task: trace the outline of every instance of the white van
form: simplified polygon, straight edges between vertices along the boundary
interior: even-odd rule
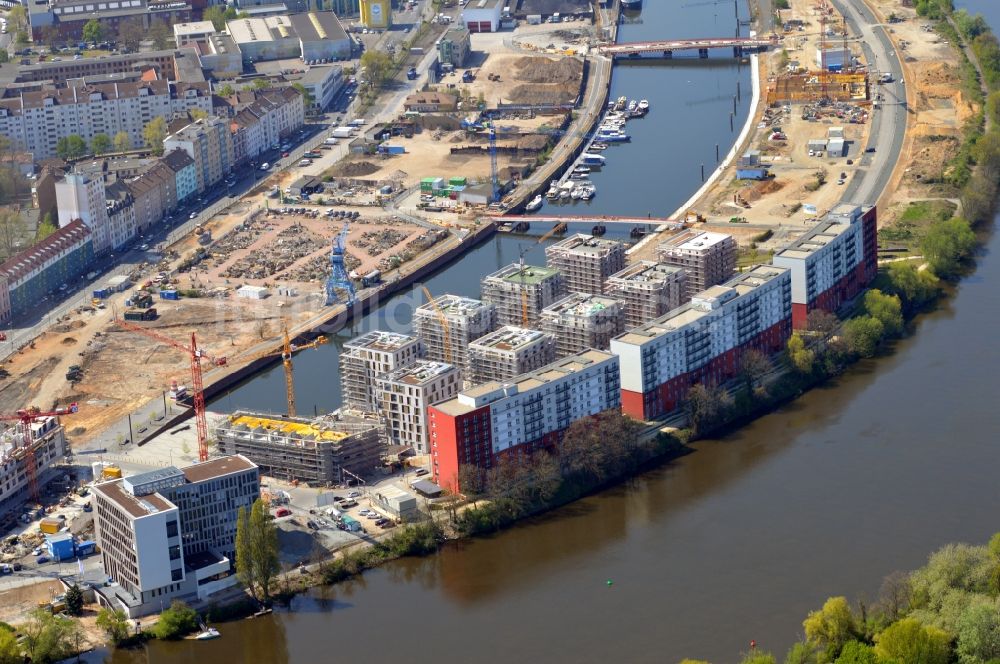
[[[269,162],[264,162],[260,167],[260,171],[265,171],[269,170],[270,166]]]

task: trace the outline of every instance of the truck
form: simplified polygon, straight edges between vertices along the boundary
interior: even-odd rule
[[[474,76],[471,70],[467,70],[463,72],[462,79],[462,83],[470,83],[474,80]]]
[[[342,126],[334,129],[331,135],[334,138],[350,138],[353,134],[355,130],[353,127]]]
[[[888,73],[883,73],[879,79],[879,83],[893,83],[893,78],[892,74],[887,72]]]
[[[328,138],[323,141],[325,145],[333,146],[338,144],[338,139],[333,137]]]
[[[349,124],[354,127],[359,127],[363,126],[367,123],[366,119],[362,118],[353,119]]]
[[[526,15],[526,20],[529,25],[538,25],[542,24],[542,16],[539,14]]]

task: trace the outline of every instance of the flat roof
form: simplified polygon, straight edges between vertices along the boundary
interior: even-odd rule
[[[214,25],[212,21],[193,21],[195,22],[179,23],[173,25],[174,35],[179,36],[210,34],[216,32]]]
[[[336,14],[332,11],[312,11],[303,13],[293,14],[288,17],[294,31],[302,42],[333,40],[334,41],[343,41],[347,39],[347,34]]]
[[[823,220],[775,255],[790,258],[803,259],[834,241],[841,235],[850,229],[850,224],[845,224],[837,221],[824,218]]]
[[[698,231],[691,230],[684,231],[668,239],[659,246],[662,247],[691,251],[702,251],[718,244],[732,238],[732,236],[727,234],[707,231]]]
[[[488,348],[503,351],[514,351],[537,343],[546,339],[554,340],[554,335],[531,329],[514,326],[504,326],[470,343],[470,347],[474,345],[480,347]]]
[[[590,349],[583,352],[563,358],[534,371],[519,375],[510,381],[502,383],[495,381],[479,385],[463,391],[456,397],[434,405],[433,408],[451,416],[462,415],[506,397],[510,388],[516,388],[516,393],[521,394],[543,386],[551,382],[585,370],[596,364],[618,357],[612,353]],[[475,405],[480,399],[489,398],[492,394],[497,397]]]
[[[233,455],[207,461],[183,468],[182,471],[189,482],[199,482],[257,468],[256,464],[241,455]]]
[[[107,482],[98,484],[92,488],[116,504],[132,517],[139,518],[160,512],[175,509],[175,505],[158,494],[154,493],[138,497],[134,496],[123,488],[121,478]]]
[[[287,15],[277,15],[260,18],[240,18],[227,21],[227,30],[237,44],[256,42],[262,42],[275,41],[283,39],[298,39],[291,26],[291,21]]]
[[[513,263],[485,277],[484,281],[498,280],[514,284],[530,284],[535,285],[554,277],[559,274],[559,269],[543,266],[523,265],[523,267],[517,263]]]
[[[336,442],[348,437],[350,433],[320,426],[315,423],[301,418],[294,418],[282,419],[250,414],[236,413],[228,419],[232,427],[251,432],[258,429],[266,431],[274,431],[296,437]]]
[[[621,242],[611,239],[599,238],[589,235],[580,233],[571,236],[549,246],[545,250],[547,257],[553,254],[566,253],[589,256],[605,256],[618,249],[624,252],[624,246]]]
[[[443,294],[420,306],[418,310],[426,313],[435,314],[439,311],[447,316],[457,318],[475,315],[486,309],[495,308],[493,304],[486,304],[480,300],[453,294]]]
[[[465,10],[474,9],[483,9],[492,8],[503,3],[505,0],[471,0],[464,8]]]
[[[417,337],[406,334],[376,330],[355,338],[349,341],[344,344],[345,348],[354,348],[371,349],[383,351],[394,351],[418,341]]]
[[[608,279],[609,283],[616,283],[622,285],[630,283],[662,283],[673,280],[684,272],[683,268],[653,261],[644,260],[632,263],[622,270],[612,275]]]
[[[413,364],[382,375],[378,379],[392,382],[405,383],[411,385],[423,385],[447,373],[459,371],[453,364],[428,360],[418,360]]]
[[[582,293],[571,293],[542,310],[541,315],[550,317],[555,316],[590,317],[598,315],[609,309],[621,308],[621,302],[617,299],[612,297]]]

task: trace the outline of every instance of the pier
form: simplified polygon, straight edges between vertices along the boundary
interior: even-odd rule
[[[497,224],[510,223],[514,225],[526,221],[530,223],[575,223],[573,222],[600,224],[649,225],[657,226],[664,225],[675,225],[677,229],[682,227],[684,222],[678,219],[659,217],[637,217],[594,215],[564,215],[556,216],[534,215],[499,215],[492,218]]]

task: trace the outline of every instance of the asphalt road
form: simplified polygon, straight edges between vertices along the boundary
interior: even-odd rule
[[[875,86],[874,94],[881,94],[883,98],[878,109],[873,110],[873,118],[867,148],[875,152],[864,152],[855,176],[847,186],[843,197],[843,201],[861,204],[874,204],[882,194],[900,157],[905,133],[908,109],[901,64],[886,31],[862,0],[832,0],[834,5],[845,17],[851,32],[861,38],[860,42],[871,72],[892,73],[894,83]]]

